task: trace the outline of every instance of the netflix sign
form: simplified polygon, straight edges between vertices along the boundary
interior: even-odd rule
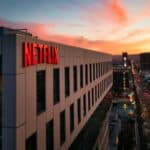
[[[23,44],[23,67],[27,67],[32,65],[41,64],[58,64],[58,51],[59,51],[58,47],[50,46],[49,46],[45,44],[41,44],[25,42]]]

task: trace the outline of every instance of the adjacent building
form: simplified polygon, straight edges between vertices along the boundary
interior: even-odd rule
[[[81,131],[86,125],[88,121],[99,107],[105,96],[112,87],[112,56],[108,54],[89,50],[77,47],[69,46],[57,43],[45,41],[39,39],[28,32],[1,27],[0,30],[0,116],[0,122],[1,128],[0,137],[2,150],[68,150],[79,135]]]
[[[150,52],[148,53],[141,53],[140,56],[140,62],[141,70],[145,72],[146,70],[146,72],[149,71],[150,71]]]

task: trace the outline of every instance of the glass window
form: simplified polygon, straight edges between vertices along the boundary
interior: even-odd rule
[[[92,82],[92,65],[90,63],[90,82]]]
[[[26,150],[37,150],[37,137],[35,132],[33,135],[32,135],[27,139],[26,140]]]
[[[70,94],[70,72],[69,67],[65,67],[65,97],[69,96]]]
[[[97,86],[95,86],[95,101],[97,101]]]
[[[98,77],[98,64],[96,62],[96,80]]]
[[[86,116],[86,95],[84,93],[83,100],[83,116]]]
[[[70,109],[70,131],[71,133],[74,129],[74,104],[71,104]]]
[[[88,65],[86,63],[85,68],[85,80],[87,86],[88,83]]]
[[[59,69],[57,68],[58,69],[54,69],[53,72],[53,94],[54,104],[58,103],[60,100],[60,87],[59,74]]]
[[[74,85],[74,90],[76,93],[77,89],[77,66],[74,66],[73,69],[73,73]]]
[[[36,75],[36,85],[37,83],[36,87],[37,101],[37,114],[41,113],[41,112],[45,111],[46,99],[45,94],[46,96],[45,85],[45,71],[38,71]]]
[[[83,88],[83,65],[80,65],[80,87]]]
[[[80,123],[81,119],[81,102],[80,97],[77,101],[77,109],[78,115],[77,113],[78,117],[78,123]]]
[[[95,64],[93,64],[93,80],[95,80]]]
[[[46,125],[46,144],[47,148],[45,149],[49,150],[53,150],[54,149],[54,145],[53,141],[54,143],[53,129],[53,120],[49,121]]]
[[[88,110],[90,110],[91,106],[91,96],[90,98],[91,94],[90,96],[90,91],[88,91]]]
[[[65,118],[65,110],[61,112],[60,115],[60,142],[61,146],[65,141],[66,137],[66,131]]]
[[[94,88],[92,88],[92,107],[94,104]]]

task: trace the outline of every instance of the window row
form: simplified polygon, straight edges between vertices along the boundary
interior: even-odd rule
[[[105,62],[101,63],[100,63],[85,65],[85,69],[82,68],[84,68],[84,65],[80,65],[80,69],[78,70],[77,66],[73,66],[73,85],[73,90],[75,93],[78,89],[78,81],[80,78],[80,87],[83,88],[84,86],[84,80],[85,78],[85,85],[89,83],[89,81],[91,82],[102,75],[104,75],[101,73],[106,73],[110,68],[111,70],[111,64],[110,62],[104,63]],[[46,71],[42,70],[43,71],[38,71],[36,77],[36,81],[37,105],[37,112],[38,114],[44,111],[45,110],[46,88]],[[60,70],[59,68],[55,68],[54,70],[53,68],[53,101],[54,105],[58,103],[60,100]],[[71,96],[70,95],[70,77],[71,79],[70,69],[69,67],[65,67],[64,70],[64,91],[65,97]],[[78,77],[78,72],[79,70],[80,77]],[[85,71],[85,73],[84,73],[84,69]],[[92,72],[93,69],[93,74]],[[96,77],[95,75],[96,72]],[[84,77],[85,74],[85,77],[84,79]]]
[[[109,76],[100,82],[94,87],[92,88],[84,94],[83,95],[82,99],[80,98],[76,99],[78,100],[74,102],[78,103],[77,104],[77,112],[76,117],[77,115],[77,121],[79,125],[81,121],[87,114],[96,103],[101,96],[111,83],[112,81],[112,75],[109,75]],[[46,124],[46,144],[47,150],[53,150],[54,148],[54,129],[53,120],[52,120]],[[37,84],[37,90],[41,92],[36,95],[40,97],[37,98],[37,111],[41,110],[40,111],[45,109],[45,96],[43,97],[44,92],[43,92],[45,89],[45,83],[41,82]],[[61,112],[60,113],[60,145],[62,145],[65,143],[66,139],[66,114],[65,110]],[[32,149],[36,150],[37,148],[37,137],[36,133],[35,133],[26,140],[26,150],[32,150]],[[69,110],[70,118],[70,133],[72,133],[74,131],[75,127],[75,107],[73,102],[70,106]],[[45,72],[43,70],[42,72],[38,72],[37,78],[41,81],[45,81],[44,76],[45,76]],[[43,89],[41,90],[40,88],[42,87]],[[81,104],[82,102],[82,106]]]

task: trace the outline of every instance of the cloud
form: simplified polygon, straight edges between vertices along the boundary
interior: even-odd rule
[[[150,40],[148,39],[143,40],[141,41],[129,43],[122,43],[118,41],[102,40],[89,40],[88,38],[82,37],[78,37],[67,35],[63,35],[57,34],[53,32],[53,28],[55,28],[55,25],[51,24],[44,24],[19,22],[20,23],[8,21],[4,19],[0,19],[0,26],[4,26],[12,28],[28,28],[30,32],[38,36],[43,39],[48,41],[52,41],[65,44],[79,47],[101,51],[113,54],[119,54],[126,50],[130,53],[136,53],[141,52],[141,50],[143,47],[143,45],[148,45],[149,47]],[[132,36],[136,33],[131,33],[131,34],[127,36]],[[144,48],[147,50],[145,46]],[[51,32],[48,32],[49,31]]]
[[[138,41],[138,38],[140,40],[146,37],[149,37],[150,39],[150,28],[144,28],[142,29],[138,28],[140,29],[135,29],[131,31],[129,31],[123,36],[118,38],[117,40],[124,43],[128,43],[132,41],[136,41],[134,42]]]
[[[16,22],[10,21],[0,18],[0,26],[4,26],[9,28],[20,29],[28,29],[28,32],[32,32],[30,33],[43,37],[45,36],[46,39],[47,33],[47,32],[55,28],[56,26],[57,25],[50,23],[52,24],[33,23],[35,22]]]
[[[108,19],[111,19],[112,21],[122,25],[122,24],[126,24],[128,21],[128,17],[127,12],[119,0],[112,0],[111,3],[106,6],[106,15],[108,11]]]
[[[105,1],[101,0],[97,0],[96,4],[89,6],[85,9],[85,13],[83,18],[84,18],[90,22],[94,24],[94,23],[98,23],[105,22],[117,25],[122,25],[127,23],[128,21],[128,15],[126,10],[120,1],[121,0],[107,0]]]

